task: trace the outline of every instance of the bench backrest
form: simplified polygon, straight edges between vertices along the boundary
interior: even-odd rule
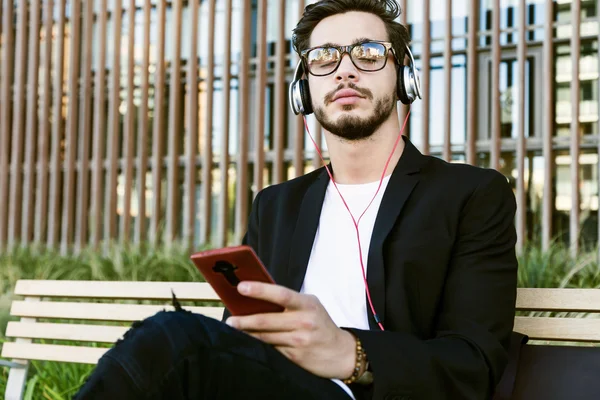
[[[141,320],[165,309],[172,309],[172,292],[179,302],[209,302],[208,305],[196,306],[183,305],[185,309],[219,319],[222,317],[223,308],[217,295],[207,283],[157,282],[60,281],[38,280],[19,280],[15,288],[15,295],[24,296],[23,300],[13,300],[10,312],[10,316],[21,317],[20,321],[8,323],[6,334],[7,338],[17,338],[14,342],[5,343],[2,350],[2,358],[26,360],[41,360],[95,364],[112,343],[116,342],[126,332],[133,321]],[[51,344],[31,343],[35,339],[69,341],[69,344]],[[105,347],[92,347],[83,343],[101,344]],[[83,342],[79,347],[71,342]],[[139,304],[144,301],[154,304]]]
[[[531,340],[578,342],[600,343],[600,289],[584,289],[518,288],[516,311],[532,311],[526,316],[516,316],[515,321],[514,331],[526,334]]]
[[[207,283],[155,282],[58,281],[22,280],[16,284],[15,293],[25,298],[13,301],[10,314],[22,320],[8,323],[6,336],[16,341],[3,344],[2,358],[22,360],[43,360],[95,364],[110,345],[118,340],[129,328],[131,322],[144,319],[163,309],[171,309],[172,291],[180,302],[209,302],[210,305],[194,306],[183,305],[185,309],[219,319],[222,315],[223,309],[217,295]],[[518,289],[517,311],[542,311],[544,315],[516,316],[514,330],[527,335],[533,340],[587,342],[600,342],[600,319],[591,316],[600,316],[600,289]],[[31,342],[39,339],[69,341],[69,344],[44,344]],[[138,304],[149,299],[156,304]],[[91,347],[89,343],[100,344],[104,347]],[[586,313],[586,318],[573,314]],[[83,342],[80,346],[71,342]],[[130,304],[134,300],[137,304]]]

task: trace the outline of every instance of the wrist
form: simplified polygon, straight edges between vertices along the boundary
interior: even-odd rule
[[[352,349],[346,353],[349,357],[346,363],[346,372],[342,379],[345,384],[350,384],[358,381],[366,374],[368,363],[366,353],[359,338],[349,331],[343,330],[351,337]]]
[[[344,380],[351,376],[354,372],[356,365],[356,339],[354,335],[350,332],[346,330],[342,329],[341,330],[344,337],[343,343],[345,345],[340,347],[344,349],[341,358],[342,362],[340,372],[337,377],[341,380]]]

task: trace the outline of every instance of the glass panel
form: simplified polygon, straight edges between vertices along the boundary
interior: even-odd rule
[[[429,123],[430,135],[430,144],[434,146],[439,145],[443,145],[444,141],[444,133],[446,130],[445,121],[446,85],[444,67],[444,61],[442,57],[436,57],[431,59],[430,86],[429,96],[430,102]],[[432,110],[436,110],[435,114]]]
[[[525,170],[524,174],[526,195],[526,220],[527,240],[533,244],[537,245],[541,245],[542,227],[542,204],[544,185],[544,158],[539,150],[535,152],[529,152],[525,160]]]
[[[520,114],[518,99],[520,89],[518,86],[519,79],[518,72],[518,63],[516,58],[501,61],[500,68],[500,100],[501,122],[501,138],[518,138],[518,125]],[[534,58],[527,58],[525,66],[525,113],[524,117],[527,122],[525,125],[525,137],[530,137],[530,132],[534,131],[533,105],[534,101],[532,98],[534,94],[532,85],[533,77],[532,75]],[[491,96],[491,86],[492,68],[490,63],[489,67],[490,81],[488,85],[489,89],[488,130],[488,137],[491,137],[492,123],[492,115],[493,99]]]
[[[581,1],[581,19],[580,30],[581,36],[596,36],[598,33],[598,20],[589,20],[598,15],[598,12],[596,2],[587,0],[589,1]],[[556,38],[570,38],[572,33],[572,27],[570,23],[572,19],[571,6],[571,1],[566,2],[560,2],[555,4],[557,21],[561,24],[557,27],[556,34]]]
[[[580,165],[579,173],[580,183],[580,222],[581,242],[583,246],[595,246],[598,238],[598,156],[595,152],[586,151],[582,152],[579,159]],[[556,157],[556,171],[555,186],[556,190],[555,207],[553,219],[553,234],[567,246],[569,242],[569,218],[572,205],[572,198],[570,172],[572,158],[567,151],[558,151]]]
[[[464,144],[466,139],[466,56],[462,55],[452,57],[451,92],[451,144]],[[438,145],[443,145],[444,137],[444,133],[448,128],[445,124],[444,112],[445,114],[446,88],[444,62],[442,57],[431,58],[430,107],[430,144],[435,146]],[[422,138],[421,125],[421,120],[417,120],[411,119],[411,140],[416,141],[421,145]],[[417,107],[418,101],[413,104],[413,114],[416,109],[419,114],[421,113],[421,105]]]
[[[579,63],[580,72],[579,76],[580,86],[580,111],[579,115],[580,125],[580,135],[598,135],[598,111],[599,91],[598,87],[599,77],[598,58],[597,54],[598,48],[598,41],[593,42],[583,42],[581,48],[581,57]],[[568,45],[557,47],[556,66],[556,110],[557,136],[570,136],[571,110],[572,105],[571,96],[571,88],[572,74],[570,49]]]
[[[516,44],[518,40],[518,34],[515,32],[501,32],[509,29],[516,29],[519,25],[519,17],[518,0],[500,0],[500,27],[501,31],[500,39],[501,45]],[[490,31],[488,35],[481,36],[480,45],[488,47],[491,43],[492,17],[492,11],[493,5],[492,0],[480,0],[480,29],[483,31]],[[528,26],[537,25],[543,25],[545,18],[545,3],[540,0],[527,0],[526,23]],[[543,40],[543,29],[537,29],[527,34],[527,40],[532,41],[532,40],[539,41]]]
[[[542,203],[544,184],[544,172],[543,157],[539,151],[535,152],[528,152],[525,157],[524,164],[525,168],[523,177],[525,190],[526,228],[526,237],[528,242],[533,242],[538,245],[541,244],[542,208]],[[500,165],[500,171],[508,178],[515,195],[518,179],[520,179],[518,173],[518,161],[515,152],[506,152],[501,154]]]
[[[410,35],[412,40],[411,47],[412,51],[415,56],[421,54],[422,50],[423,30],[423,9],[422,2],[407,1],[407,22],[409,30]]]
[[[454,144],[464,144],[466,140],[466,134],[467,130],[466,123],[467,114],[466,110],[467,104],[467,73],[466,66],[467,60],[465,55],[457,55],[452,58],[453,67],[452,68],[452,95],[451,138],[451,142]]]

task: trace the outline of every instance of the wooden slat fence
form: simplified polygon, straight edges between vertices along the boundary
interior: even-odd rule
[[[22,0],[2,0],[0,8],[0,248],[37,241],[67,251],[108,242],[183,241],[195,247],[207,243],[217,246],[239,243],[245,230],[251,201],[260,189],[298,176],[322,165],[304,131],[303,121],[289,110],[286,91],[299,57],[291,50],[291,29],[309,1],[225,0]],[[548,249],[554,237],[564,234],[573,254],[578,254],[584,240],[599,240],[598,202],[600,142],[598,128],[598,10],[591,1],[539,2],[520,0],[517,4],[456,0],[435,3],[398,0],[404,11],[399,20],[410,27],[413,51],[421,71],[424,100],[413,106],[407,133],[424,152],[447,160],[495,168],[505,173],[513,185],[519,206],[516,221],[519,251],[531,240]],[[309,124],[317,142],[324,145],[321,126],[310,116]],[[409,109],[399,104],[398,115],[403,119]],[[572,161],[560,164],[557,159],[567,156]]]

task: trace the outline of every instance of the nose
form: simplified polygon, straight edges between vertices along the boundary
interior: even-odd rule
[[[347,81],[351,81],[354,82],[358,81],[359,74],[358,70],[353,63],[348,53],[342,55],[342,59],[339,66],[335,73],[335,78],[338,83],[343,83]]]

